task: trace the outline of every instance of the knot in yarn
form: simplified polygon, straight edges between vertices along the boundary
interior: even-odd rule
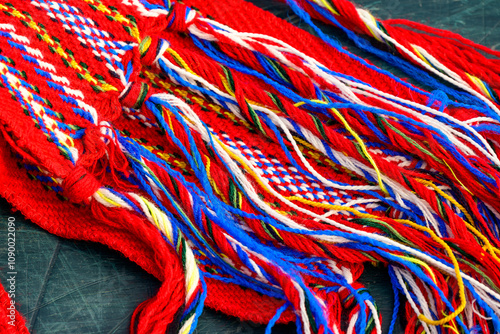
[[[89,173],[81,166],[77,166],[71,171],[67,177],[63,180],[62,185],[65,194],[71,202],[79,203],[83,202],[87,200],[101,187],[100,183],[93,175]]]
[[[167,17],[167,26],[166,28],[174,31],[181,32],[188,32],[189,26],[193,24],[195,20],[199,15],[196,11],[189,7],[181,3],[173,3],[169,10],[169,13]]]
[[[121,94],[119,98],[120,102],[123,107],[135,109],[140,109],[146,99],[147,99],[150,88],[148,84],[141,82],[133,81],[128,84],[125,88]]]
[[[170,47],[169,43],[165,40],[159,38],[155,36],[145,36],[141,42],[138,47],[141,63],[144,66],[151,66],[155,64],[160,56]]]

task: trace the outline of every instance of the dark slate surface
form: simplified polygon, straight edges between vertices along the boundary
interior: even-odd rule
[[[159,282],[136,265],[128,261],[120,254],[98,244],[65,240],[49,234],[23,218],[19,213],[11,213],[9,204],[0,199],[0,276],[2,283],[6,284],[7,244],[6,234],[8,217],[16,217],[16,267],[18,273],[16,283],[16,300],[32,332],[40,334],[55,333],[104,333],[111,334],[127,333],[131,314],[139,303],[153,295],[159,286]],[[468,38],[495,49],[500,49],[500,0],[494,0],[356,0],[359,4],[370,10],[375,15],[382,18],[405,18],[425,23],[439,28],[450,29]],[[200,319],[197,333],[223,334],[228,333],[263,333],[265,326],[248,323],[243,323],[234,318],[206,309]],[[387,329],[392,307],[393,297],[387,276],[383,269],[369,267],[363,275],[362,280],[369,288],[386,320],[383,328]],[[295,24],[301,25],[300,21],[283,5],[269,0],[254,0],[258,5]],[[293,325],[275,327],[274,333],[293,333]],[[345,39],[337,30],[330,29],[341,41]],[[403,331],[398,327],[398,333]]]

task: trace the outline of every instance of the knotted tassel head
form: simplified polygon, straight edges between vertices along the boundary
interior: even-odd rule
[[[138,47],[139,51],[141,64],[144,66],[151,66],[155,64],[160,56],[169,48],[169,43],[166,41],[155,36],[146,36],[141,42]]]
[[[149,90],[149,85],[143,82],[130,82],[127,86],[122,93],[119,98],[120,102],[123,107],[135,109],[140,109],[140,108],[146,100],[149,94],[150,88]]]
[[[181,3],[174,3],[171,7],[169,13],[167,17],[167,29],[172,30],[178,32],[187,32],[189,27],[194,23],[196,19],[199,15],[194,9],[187,6]]]
[[[75,203],[80,203],[84,202],[90,198],[101,186],[98,180],[91,174],[81,166],[76,166],[62,182],[62,187],[64,190],[65,195],[69,198],[69,200]]]

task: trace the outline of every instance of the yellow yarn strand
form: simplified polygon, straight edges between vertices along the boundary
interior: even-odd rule
[[[474,220],[463,206],[458,203],[455,199],[440,189],[433,183],[427,180],[421,179],[415,179],[420,183],[433,188],[433,189],[443,197],[448,200],[460,210],[466,217],[469,222],[465,221],[467,228],[483,242],[491,255],[496,260],[500,263],[500,260],[496,254],[499,250],[492,246],[488,239],[479,231],[473,226]]]
[[[360,146],[363,153],[374,169],[377,175],[377,179],[379,186],[384,193],[389,194],[382,180],[382,175],[377,165],[368,151],[363,141],[357,133],[351,128],[349,124],[337,109],[331,108],[330,110],[337,116],[346,129],[355,139]],[[327,104],[325,101],[317,100],[310,100],[313,102]],[[295,104],[294,106],[298,107],[306,103],[302,101]]]
[[[459,288],[459,293],[461,304],[453,313],[439,320],[433,320],[428,318],[423,314],[421,314],[417,317],[422,321],[430,325],[438,326],[449,322],[461,313],[465,308],[466,304],[465,289],[458,262],[450,247],[442,239],[437,236],[433,230],[425,226],[422,226],[408,220],[399,219],[395,219],[395,221],[408,225],[418,230],[428,233],[432,239],[441,245],[445,250],[453,265],[455,274]],[[340,211],[349,211],[360,217],[373,218],[379,219],[380,217],[374,215],[362,213],[353,208],[314,202],[303,198],[292,196],[287,197],[287,199],[294,200],[313,206]]]

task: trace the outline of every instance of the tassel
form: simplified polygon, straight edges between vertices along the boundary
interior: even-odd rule
[[[93,214],[101,223],[121,226],[142,237],[147,247],[154,249],[156,265],[163,272],[163,276],[159,277],[163,282],[158,294],[151,299],[139,305],[133,316],[131,327],[131,333],[160,332],[182,332],[191,333],[194,329],[205,297],[204,292],[206,288],[196,265],[192,250],[180,232],[171,222],[170,218],[152,203],[142,196],[134,193],[121,193],[100,186],[97,180],[80,167],[76,167],[64,180],[62,186],[65,190],[65,194],[74,202],[90,201]],[[146,219],[162,233],[162,238],[156,230],[144,226],[143,219]],[[182,259],[182,263],[177,259]],[[171,249],[166,246],[170,245]]]
[[[499,57],[500,53],[480,45],[451,32],[429,27],[419,23],[399,19],[393,20],[381,20],[374,17],[367,10],[357,7],[347,0],[336,0],[332,1],[318,0],[286,0],[299,16],[303,17],[304,13],[299,13],[302,9],[314,18],[332,24],[346,31],[349,37],[358,40],[350,32],[366,36],[385,45],[391,52],[396,52],[403,58],[457,87],[479,98],[498,113],[499,99],[498,100],[499,88],[498,84],[500,69]],[[384,55],[365,45],[363,49],[374,53],[379,56]],[[383,58],[387,60],[390,56],[386,54]],[[484,53],[490,56],[495,58],[486,57]],[[357,42],[358,47],[363,42]]]
[[[153,225],[149,226],[137,215],[131,213],[125,209],[113,208],[108,201],[106,206],[100,205],[97,201],[93,201],[92,206],[93,214],[100,223],[127,229],[132,232],[140,235],[145,244],[144,246],[153,250],[155,263],[162,276],[158,277],[163,283],[156,295],[150,299],[145,301],[138,306],[132,316],[130,329],[130,333],[175,333],[179,331],[180,325],[179,321],[185,307],[186,294],[185,277],[181,261],[173,248],[168,246],[164,238]],[[97,194],[102,202],[103,197]]]

